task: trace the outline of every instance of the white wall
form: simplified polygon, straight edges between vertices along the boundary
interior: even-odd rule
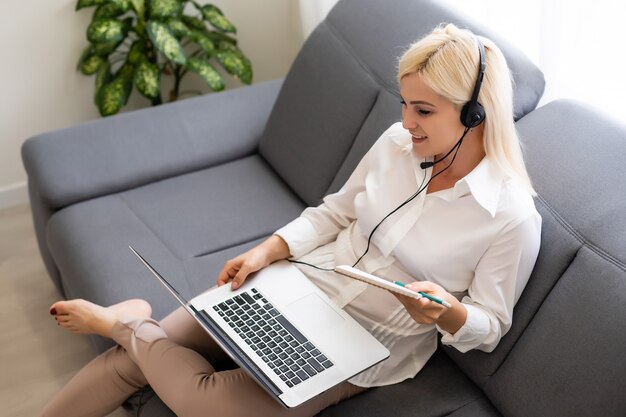
[[[87,42],[84,35],[94,9],[75,11],[76,0],[58,0],[33,2],[11,2],[2,0],[0,6],[0,208],[27,202],[26,175],[21,163],[20,148],[24,140],[36,134],[69,126],[100,117],[93,101],[94,77],[83,75],[76,71],[76,63]],[[292,0],[204,0],[198,2],[217,4],[238,29],[237,37],[241,48],[252,61],[254,69],[254,83],[284,77],[303,41],[302,36],[298,3]],[[123,111],[149,106],[149,102],[134,91],[129,103]],[[194,89],[202,83],[191,74],[186,77],[183,89]],[[229,86],[236,86],[237,82],[229,82]]]

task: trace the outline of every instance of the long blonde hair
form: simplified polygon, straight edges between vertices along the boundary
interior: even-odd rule
[[[451,101],[460,111],[464,104],[469,100],[475,85],[479,63],[479,54],[476,36],[470,31],[451,24],[436,27],[433,32],[411,45],[399,60],[398,73],[398,81],[408,74],[419,73],[422,79],[433,91]],[[513,81],[505,59],[499,48],[490,39],[479,37],[485,48],[486,68],[478,99],[485,110],[486,116],[484,130],[484,147],[486,155],[507,175],[523,187],[532,195],[536,195],[525,167],[520,143],[513,119]]]

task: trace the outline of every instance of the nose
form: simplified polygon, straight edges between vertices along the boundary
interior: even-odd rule
[[[413,130],[417,128],[418,126],[418,122],[416,116],[405,108],[402,111],[402,125],[404,129],[409,130]]]

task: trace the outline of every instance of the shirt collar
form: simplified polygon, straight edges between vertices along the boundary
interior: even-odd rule
[[[412,144],[411,135],[408,131],[403,128],[399,128],[389,134],[392,141],[398,146],[398,150],[403,154],[412,154]],[[398,128],[401,125],[398,123]]]
[[[489,212],[492,217],[496,217],[495,216],[499,202],[502,184],[504,178],[501,171],[486,157],[469,173],[456,183],[455,188],[461,184],[466,185],[472,195],[479,205]]]
[[[456,183],[454,187],[454,197],[460,197],[468,192],[472,194],[477,203],[487,211],[494,218],[498,207],[503,176],[499,169],[485,157],[472,171]],[[399,152],[403,154],[413,154],[411,136],[409,132],[403,128],[395,131],[390,134],[390,138],[398,147]]]

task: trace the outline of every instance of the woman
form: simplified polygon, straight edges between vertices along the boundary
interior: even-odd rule
[[[95,333],[113,338],[119,345],[98,357],[77,374],[45,409],[43,416],[102,416],[112,411],[135,391],[148,383],[175,413],[182,416],[314,415],[325,408],[372,387],[393,384],[415,376],[436,349],[438,332],[442,334],[442,342],[464,352],[473,348],[491,352],[511,326],[513,307],[527,282],[538,253],[541,221],[531,198],[534,193],[524,165],[512,115],[512,90],[509,71],[500,50],[488,39],[479,40],[472,33],[450,25],[440,27],[410,47],[400,60],[398,76],[402,103],[402,123],[395,123],[380,137],[339,192],[326,197],[322,205],[307,210],[260,245],[224,264],[217,283],[238,288],[250,274],[280,259],[293,258],[305,274],[391,351],[390,358],[295,409],[284,409],[268,395],[241,369],[220,371],[214,367],[225,355],[184,310],[178,309],[159,323],[150,318],[151,307],[143,300],[133,300],[105,308],[80,300],[54,303],[51,310],[60,326],[77,333]],[[352,264],[375,275],[405,281],[408,288],[430,294],[451,304],[450,309],[424,298],[415,301],[327,271],[337,264]],[[462,110],[469,100],[471,110]]]

